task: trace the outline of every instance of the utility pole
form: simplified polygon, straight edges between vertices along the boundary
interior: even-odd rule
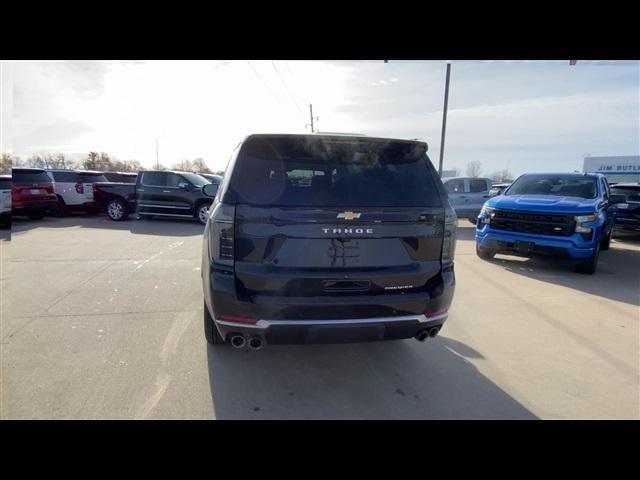
[[[445,92],[444,102],[443,117],[441,138],[441,142],[439,164],[439,175],[442,176],[444,150],[445,138],[446,124],[448,104],[449,85],[450,79],[450,74],[451,64],[447,63],[446,73]]]
[[[319,119],[316,115],[316,117],[313,116],[312,104],[309,104],[310,110],[310,115],[311,123],[306,125],[305,124],[305,129],[307,126],[311,126],[311,130],[313,134],[314,132],[314,118],[317,122]]]
[[[157,164],[156,168],[159,169],[159,164],[158,147],[158,140],[156,137],[156,156]]]

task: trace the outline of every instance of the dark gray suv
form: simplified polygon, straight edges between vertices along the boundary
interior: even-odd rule
[[[267,343],[330,343],[415,338],[422,341],[437,334],[447,317],[454,290],[454,263],[456,217],[441,181],[426,153],[427,145],[422,142],[357,136],[355,135],[250,135],[239,145],[231,159],[219,189],[212,185],[205,185],[202,192],[215,195],[204,234],[202,262],[205,335],[209,343],[217,345],[228,343],[238,348],[258,349]]]

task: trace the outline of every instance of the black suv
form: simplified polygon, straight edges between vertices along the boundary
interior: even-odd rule
[[[423,142],[353,136],[312,134],[308,135],[250,135],[235,150],[212,205],[204,234],[202,265],[205,337],[210,344],[230,343],[236,348],[260,349],[265,343],[328,343],[415,338],[422,341],[437,334],[448,315],[455,284],[454,265],[456,217],[439,176],[427,156],[427,145]],[[208,195],[217,190],[214,185],[204,185],[203,192]]]

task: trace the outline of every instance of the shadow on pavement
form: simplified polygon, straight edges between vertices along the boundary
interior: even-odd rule
[[[9,226],[0,225],[0,240],[5,241],[10,241],[11,239],[11,227]]]
[[[91,215],[83,213],[73,213],[65,217],[54,217],[48,216],[38,220],[31,220],[25,217],[14,217],[12,228],[12,234],[20,234],[33,229],[44,228],[44,229],[77,227],[116,230],[127,230],[134,234],[147,235],[156,235],[179,236],[202,235],[204,226],[192,219],[177,219],[166,217],[145,218],[138,220],[135,215],[131,215],[127,220],[119,222],[112,221],[105,215]]]
[[[533,258],[525,259],[498,255],[491,262],[501,266],[510,272],[534,279],[551,283],[608,299],[640,306],[640,251],[621,247],[613,241],[610,250],[601,252],[596,272],[592,275],[586,275],[574,272],[572,263],[563,259],[547,258]]]
[[[483,358],[480,353],[460,342],[444,337],[438,337],[422,344],[412,340],[334,345],[267,346],[258,352],[247,352],[226,346],[218,347],[207,346],[209,377],[216,419],[536,419],[535,415],[492,382],[464,357]]]

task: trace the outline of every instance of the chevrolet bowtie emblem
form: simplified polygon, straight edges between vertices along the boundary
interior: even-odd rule
[[[345,211],[347,212],[342,212],[337,215],[338,220],[339,219],[352,220],[360,218],[361,214],[360,212],[356,213],[349,211]]]

